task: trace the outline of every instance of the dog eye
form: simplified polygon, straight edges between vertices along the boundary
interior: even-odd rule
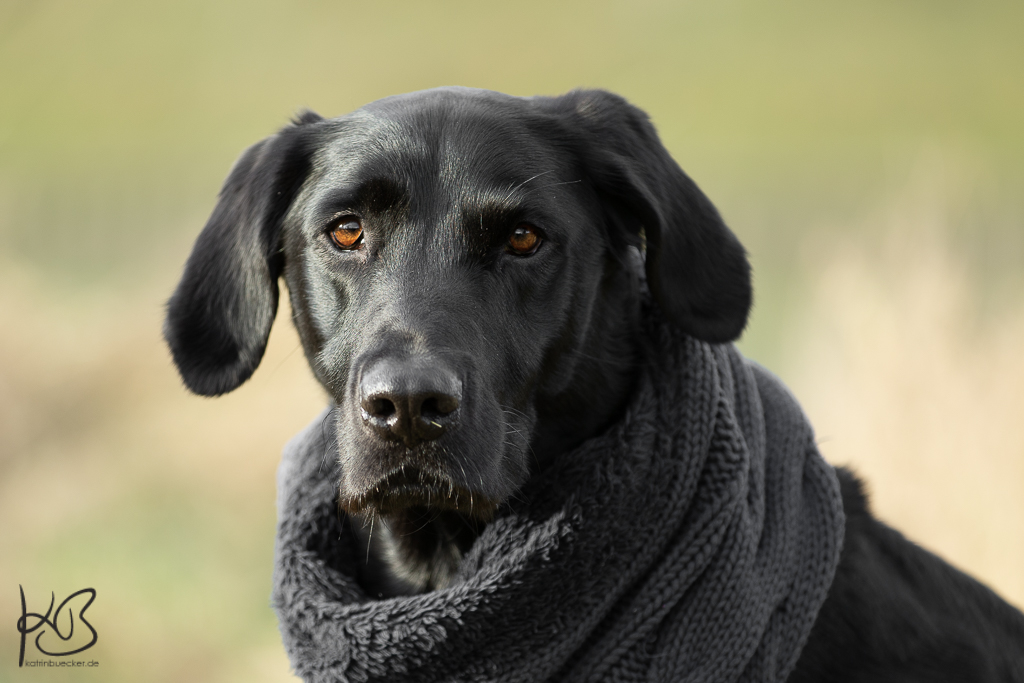
[[[526,223],[519,223],[513,231],[508,240],[507,251],[518,256],[529,256],[536,252],[543,240],[538,229],[533,226]]]
[[[343,250],[352,250],[357,249],[361,246],[363,233],[362,226],[358,218],[351,216],[346,216],[336,222],[329,233],[329,237],[336,247]]]

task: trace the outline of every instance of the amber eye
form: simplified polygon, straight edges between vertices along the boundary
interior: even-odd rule
[[[533,254],[539,247],[542,241],[540,234],[538,229],[526,223],[520,223],[515,228],[509,238],[508,243],[508,250],[513,254],[524,256]]]
[[[359,248],[362,242],[362,227],[358,218],[349,216],[343,218],[330,230],[329,235],[331,240],[339,249],[346,250],[353,250]]]

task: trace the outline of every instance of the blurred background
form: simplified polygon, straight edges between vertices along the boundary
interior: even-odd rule
[[[284,308],[261,367],[240,390],[216,400],[191,397],[182,387],[159,335],[164,302],[234,160],[245,147],[282,126],[302,106],[333,117],[387,95],[453,83],[522,95],[557,94],[578,86],[610,88],[649,112],[673,156],[709,195],[748,248],[755,268],[756,308],[740,347],[789,383],[815,424],[823,452],[832,463],[852,465],[867,479],[879,516],[1024,607],[1024,39],[1024,4],[1019,2],[813,1],[366,2],[183,0],[168,4],[117,0],[1,0],[0,5],[0,682],[45,675],[17,667],[21,584],[32,611],[88,585],[99,594],[88,614],[101,639],[80,657],[101,662],[98,671],[48,671],[48,679],[120,681],[281,681],[291,679],[269,602],[275,517],[275,469],[282,445],[320,411],[326,399],[311,377]]]

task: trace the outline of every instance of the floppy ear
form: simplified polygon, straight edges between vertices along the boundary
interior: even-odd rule
[[[569,134],[577,139],[576,150],[591,181],[617,221],[636,234],[642,227],[646,244],[646,268],[648,283],[654,299],[671,322],[691,336],[710,342],[727,342],[738,338],[746,323],[752,299],[750,269],[743,246],[724,223],[712,203],[674,161],[660,141],[646,114],[620,97],[602,90],[576,91],[541,102],[567,118]]]
[[[233,167],[221,191],[217,205],[195,243],[180,282],[167,305],[164,335],[186,386],[195,393],[212,396],[232,391],[252,375],[263,355],[278,304],[278,279],[283,266],[280,223],[308,173],[314,142],[309,125],[323,120],[313,112],[305,112],[290,126],[247,149]]]

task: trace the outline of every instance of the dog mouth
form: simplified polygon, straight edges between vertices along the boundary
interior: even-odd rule
[[[385,475],[356,495],[352,496],[340,495],[339,500],[340,507],[351,516],[368,511],[385,515],[401,512],[414,508],[455,511],[482,521],[489,521],[498,506],[497,502],[478,492],[474,492],[456,483],[444,473],[417,467],[405,466],[392,471]]]

